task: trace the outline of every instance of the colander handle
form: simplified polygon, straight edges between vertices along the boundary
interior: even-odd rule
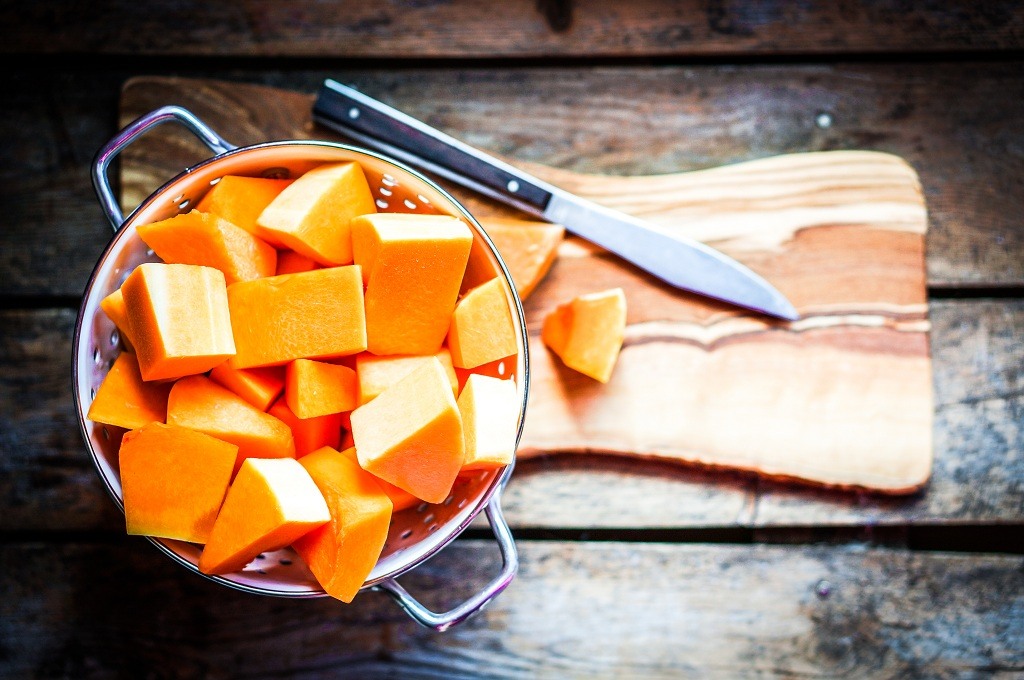
[[[479,611],[511,583],[518,569],[518,556],[513,537],[500,507],[499,497],[495,495],[484,509],[499,547],[503,563],[502,569],[498,576],[482,590],[458,606],[444,613],[436,613],[428,609],[418,601],[394,579],[388,579],[375,586],[390,595],[417,622],[439,632],[443,632],[461,623]]]
[[[124,223],[124,217],[109,181],[109,167],[115,157],[140,136],[151,129],[166,122],[173,121],[182,125],[197,136],[214,154],[222,154],[237,147],[226,141],[190,111],[178,106],[164,106],[140,117],[115,135],[97,154],[93,162],[92,175],[93,185],[102,208],[116,233]]]

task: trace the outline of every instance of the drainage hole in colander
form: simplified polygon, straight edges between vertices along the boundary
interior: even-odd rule
[[[503,376],[504,375],[506,370],[505,363],[504,361],[501,361],[498,366],[497,369],[498,374]]]
[[[260,560],[265,559],[265,554],[259,554],[256,558],[256,559]]]
[[[408,209],[412,210],[416,210],[418,206],[417,205],[417,204],[410,200],[408,199],[404,199],[404,204]]]
[[[107,426],[103,426],[101,429],[101,433],[104,439],[105,440],[109,441],[110,435]]]
[[[190,203],[190,199],[186,199],[180,203],[179,204],[179,209],[183,210],[187,208]]]
[[[423,524],[427,524],[431,522],[435,519],[435,514],[431,513],[429,514],[423,518]]]
[[[171,200],[175,203],[181,202],[184,197],[184,194],[179,194],[178,196]]]
[[[431,533],[435,532],[438,528],[438,524],[434,523],[428,527],[428,532]]]
[[[413,533],[411,529],[406,529],[400,534],[400,538],[403,540],[407,540],[412,534]]]
[[[93,360],[96,365],[98,366],[101,362],[101,356],[98,348],[94,348],[93,356]]]
[[[392,196],[393,192],[389,189],[387,189],[383,187],[379,188],[379,193],[384,196],[388,197]]]
[[[222,178],[218,177],[213,179],[209,182],[210,186],[214,186],[220,182]]]
[[[429,205],[430,203],[429,199],[422,195],[417,195],[417,198],[424,204],[425,204]]]
[[[279,559],[279,564],[283,566],[291,566],[292,564],[292,560],[288,559]]]
[[[448,506],[452,503],[454,499],[454,495],[449,495],[445,500],[442,505]]]
[[[462,509],[467,503],[467,499],[463,498],[464,499],[461,499],[457,505],[457,508]]]
[[[382,209],[387,209],[389,206],[388,202],[385,201],[381,199],[377,199],[375,202],[377,206],[378,207]]]
[[[112,347],[116,347],[119,343],[119,332],[115,329],[110,336],[110,343]]]
[[[392,187],[397,185],[397,183],[394,178],[394,177],[389,174],[384,173],[382,179],[382,183],[386,186]]]
[[[90,399],[94,401],[96,393],[96,389],[94,386],[90,391]]]
[[[153,257],[155,256],[155,252],[151,249],[147,249],[146,254],[147,257]]]

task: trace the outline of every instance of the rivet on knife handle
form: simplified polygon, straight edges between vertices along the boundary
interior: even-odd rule
[[[639,219],[599,205],[553,186],[455,139],[399,111],[336,81],[326,80],[320,89],[313,111],[314,120],[339,131],[358,142],[549,221],[560,223],[574,233],[614,253],[670,284],[683,289],[789,320],[799,318],[796,310],[780,292],[747,267],[702,243],[651,225]]]

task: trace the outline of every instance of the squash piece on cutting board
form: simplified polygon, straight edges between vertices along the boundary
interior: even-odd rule
[[[266,411],[278,396],[283,392],[285,383],[285,370],[281,367],[276,367],[245,369],[236,369],[231,366],[230,362],[226,361],[213,368],[209,375],[210,379],[238,395],[261,411]]]
[[[347,412],[358,406],[358,388],[355,370],[346,366],[304,359],[298,359],[287,365],[285,395],[288,406],[295,415],[303,419]]]
[[[509,307],[504,288],[500,279],[492,279],[468,292],[458,303],[451,318],[448,334],[448,343],[454,366],[460,368],[471,368],[515,354],[517,350],[515,332]]]
[[[457,401],[462,419],[465,444],[464,470],[493,469],[510,464],[514,458],[519,411],[519,405],[515,381],[474,374],[470,375]]]
[[[368,350],[377,355],[409,354],[431,354],[438,351],[445,339],[451,315],[456,303],[473,239],[469,226],[453,216],[381,213],[357,217],[352,220],[352,243],[355,262],[361,266],[366,291],[365,298]]]
[[[166,419],[168,396],[171,387],[171,383],[147,382],[142,380],[136,357],[128,352],[121,352],[111,367],[97,391],[88,411],[87,418],[93,421],[131,430],[140,428],[152,422],[164,423]]]
[[[235,466],[236,471],[246,458],[295,458],[295,447],[291,431],[285,423],[255,407],[234,393],[202,375],[179,379],[170,390],[167,411],[167,423],[190,428],[236,445],[238,449],[238,457]]]
[[[438,503],[445,500],[462,465],[464,454],[464,446],[461,417],[445,370],[435,357],[430,362],[414,371],[371,401],[351,413],[351,427],[360,466],[369,472],[427,502]]]
[[[234,445],[186,428],[158,423],[152,423],[125,434],[120,447],[119,462],[127,529],[128,534],[146,535],[202,543],[208,539],[230,482],[237,451]]]
[[[137,266],[121,287],[129,321],[132,340],[144,380],[170,379],[205,372],[234,355],[235,350],[224,275],[218,270],[209,267],[181,264],[145,263]]]
[[[276,550],[291,544],[305,534],[329,522],[332,517],[323,496],[305,468],[295,459],[246,459],[230,487],[199,560],[199,570],[207,574],[224,574],[241,570],[262,552]]]
[[[260,214],[293,180],[287,179],[274,179],[227,175],[223,177],[207,192],[196,206],[196,210],[217,215],[251,233],[256,234],[256,220]]]
[[[360,468],[356,463],[332,448],[323,448],[304,457],[300,461],[325,499],[331,518],[328,523],[306,534],[294,542],[293,547],[305,562],[326,592],[333,597],[347,603],[353,600],[378,560],[388,535],[393,508],[392,502],[373,476]]]
[[[352,263],[352,242],[349,223],[353,217],[376,212],[376,207],[364,173],[357,162],[321,165],[307,172],[286,188],[266,207],[257,219],[257,234],[273,245],[290,249],[328,267]]]
[[[452,386],[453,394],[457,397],[459,388],[458,379],[453,366],[450,352],[447,348],[443,348],[434,355],[401,355],[379,356],[366,352],[356,355],[355,361],[358,384],[359,405],[364,404],[376,397],[386,389],[429,361],[433,357],[439,360],[444,368]]]
[[[361,272],[358,266],[343,266],[267,278],[233,284],[228,288],[227,295],[237,352],[230,362],[234,368],[243,368],[282,365],[299,358],[325,359],[353,354],[366,350],[366,331]]]
[[[300,458],[310,453],[326,446],[337,449],[341,443],[343,414],[339,413],[304,419],[297,417],[288,406],[285,397],[281,396],[270,408],[268,413],[285,423],[291,429],[294,441],[296,457]]]
[[[609,381],[622,345],[626,323],[626,301],[622,288],[614,289],[580,296],[565,304],[559,306],[545,318],[542,330],[542,341],[569,367],[603,383]]]
[[[242,228],[217,215],[194,211],[157,222],[136,227],[139,237],[166,263],[201,265],[215,268],[223,272],[227,284],[275,275],[277,267],[277,252],[273,247]]]
[[[550,269],[556,258],[558,248],[564,239],[564,227],[557,224],[512,218],[491,217],[480,219],[480,223],[498,251],[514,283],[520,299],[525,300],[533,291]],[[464,292],[498,275],[483,247],[475,245],[471,254],[463,286]]]

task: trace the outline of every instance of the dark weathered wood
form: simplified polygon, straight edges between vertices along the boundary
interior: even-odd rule
[[[0,547],[0,566],[5,574],[0,609],[0,674],[10,677],[164,676],[171,677],[400,677],[406,678],[501,677],[705,677],[800,676],[866,678],[889,677],[971,677],[1011,675],[1024,671],[1024,559],[1018,556],[959,556],[857,548],[544,543],[521,542],[522,569],[515,583],[476,618],[442,635],[412,624],[383,594],[363,593],[349,607],[330,600],[292,601],[238,594],[183,571],[138,538],[107,545],[8,544]],[[411,590],[434,607],[448,606],[479,588],[498,568],[494,544],[461,540],[403,580]]]
[[[1024,213],[1024,196],[1016,189],[1023,165],[1020,121],[1024,116],[1024,85],[1018,64],[881,65],[873,66],[712,67],[563,70],[244,72],[233,77],[311,92],[328,75],[346,80],[476,145],[516,158],[591,173],[647,174],[707,167],[781,153],[846,148],[868,148],[896,153],[909,160],[921,176],[929,208],[928,273],[931,286],[1024,284],[1024,228],[1015,216]],[[117,90],[126,75],[45,72],[0,75],[3,177],[0,200],[5,207],[5,226],[0,231],[0,295],[79,295],[109,232],[92,193],[88,165],[94,153],[115,131]],[[211,123],[230,119],[247,132],[233,141],[252,142],[271,136],[291,136],[309,105],[240,98],[223,92],[211,94],[224,113]],[[193,101],[156,83],[134,93],[139,107]],[[188,147],[189,153],[167,156],[181,166],[205,156],[201,149]],[[827,130],[815,123],[820,112],[833,117]],[[186,132],[160,131],[186,141]],[[303,134],[327,134],[310,128]]]
[[[1019,339],[1024,336],[1024,301],[935,301],[931,308],[936,404],[934,475],[923,493],[902,499],[805,489],[757,480],[745,474],[705,471],[662,463],[576,455],[521,461],[504,495],[510,523],[519,528],[666,528],[1020,522],[1024,511],[1024,396],[1024,382],[1019,359]],[[71,405],[70,364],[73,311],[0,312],[0,326],[5,329],[0,350],[0,431],[0,530],[102,529],[121,532],[123,522],[93,472]]]
[[[755,3],[648,0],[626,3],[604,0],[579,3],[563,0],[495,2],[346,3],[344,7],[306,0],[283,3],[266,0],[209,4],[195,0],[137,3],[126,0],[109,0],[84,6],[64,0],[41,0],[20,6],[10,5],[0,15],[5,28],[0,49],[6,52],[189,55],[213,55],[405,58],[422,57],[478,57],[759,55],[815,53],[964,51],[1020,48],[1024,43],[1024,14],[1013,0],[986,2],[905,3],[898,0],[876,2],[804,3],[798,6],[783,0]]]

